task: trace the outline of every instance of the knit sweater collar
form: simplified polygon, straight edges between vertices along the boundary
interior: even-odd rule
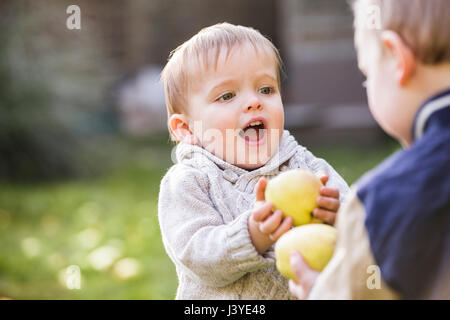
[[[280,166],[291,158],[295,153],[298,145],[294,137],[286,130],[284,130],[277,153],[273,156],[270,159],[265,165],[257,169],[251,171],[238,167],[219,158],[201,147],[184,143],[180,143],[176,148],[176,157],[178,164],[184,160],[194,159],[202,161],[204,160],[212,162],[218,166],[222,170],[235,175],[240,176],[247,174],[252,176],[265,175],[269,175],[277,172]]]

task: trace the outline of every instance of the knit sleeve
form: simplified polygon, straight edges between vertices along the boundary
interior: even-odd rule
[[[225,286],[234,282],[249,272],[268,267],[274,264],[273,257],[259,255],[251,241],[247,223],[250,211],[244,212],[234,220],[227,224],[224,223],[222,216],[215,208],[208,194],[209,181],[203,172],[178,163],[166,175],[161,182],[158,206],[158,216],[164,244],[167,252],[177,267],[181,269],[191,277],[207,285],[217,287]]]
[[[323,159],[315,157],[312,153],[305,148],[304,147],[300,147],[296,155],[300,160],[300,162],[303,162],[309,170],[316,174],[321,172],[328,175],[329,179],[326,186],[333,188],[337,188],[340,193],[340,201],[343,202],[345,195],[349,192],[349,187],[345,180],[338,174],[334,168]]]

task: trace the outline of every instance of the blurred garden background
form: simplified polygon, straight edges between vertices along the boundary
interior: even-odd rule
[[[318,156],[325,158],[350,184],[400,147],[378,129],[369,112],[353,46],[351,13],[346,0],[189,0],[136,0],[132,1],[110,0],[1,0],[0,5],[0,298],[25,299],[174,299],[177,282],[175,269],[164,251],[157,218],[157,203],[160,180],[170,166],[173,147],[166,131],[166,114],[162,87],[158,80],[160,72],[171,50],[205,26],[224,21],[254,27],[270,38],[280,50],[286,69],[283,90],[287,126],[302,144]],[[71,4],[80,7],[81,29],[67,29],[67,20],[72,14],[65,11]],[[81,282],[71,281],[79,274]]]

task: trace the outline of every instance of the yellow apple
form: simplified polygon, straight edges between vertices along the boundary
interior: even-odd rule
[[[322,271],[330,260],[333,254],[337,236],[337,230],[332,226],[324,224],[309,224],[294,228],[282,235],[275,245],[276,266],[282,275],[290,279],[297,280],[291,267],[289,257],[291,252],[295,250],[301,253],[305,261],[313,270]]]
[[[323,185],[321,181],[316,175],[309,171],[302,169],[294,169],[282,173],[268,181],[265,192],[265,199],[274,205],[274,210],[281,210],[285,216],[292,216],[294,226],[297,226],[310,223],[312,222],[312,210],[317,207],[316,201],[319,195],[319,190]],[[313,222],[321,222],[316,218]]]

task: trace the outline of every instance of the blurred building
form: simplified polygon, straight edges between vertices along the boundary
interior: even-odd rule
[[[365,91],[362,85],[364,78],[357,67],[357,62],[353,39],[353,16],[347,1],[331,0],[284,0],[279,2],[280,25],[278,30],[281,40],[281,48],[283,48],[288,78],[285,88],[286,125],[299,133],[303,139],[314,141],[329,139],[335,140],[348,139],[364,142],[370,140],[376,140],[383,135],[378,128],[367,107]]]
[[[163,91],[155,76],[155,69],[161,71],[170,52],[180,44],[188,39],[202,28],[216,23],[223,22],[252,26],[271,38],[274,42],[278,44],[277,19],[277,6],[276,1],[270,0],[251,1],[247,0],[210,1],[202,0],[192,0],[188,1],[174,0],[165,1],[161,0],[146,1],[138,0],[128,2],[120,1],[85,1],[78,1],[82,11],[88,11],[86,23],[93,25],[104,34],[102,39],[106,56],[116,62],[118,72],[122,75],[115,88],[115,94],[121,122],[121,127],[125,132],[137,135],[145,135],[155,131],[166,129],[166,110],[164,104]]]
[[[283,96],[286,113],[286,125],[305,139],[322,140],[329,136],[338,139],[379,139],[380,133],[367,108],[364,89],[361,85],[363,78],[357,67],[356,56],[353,44],[352,13],[346,0],[154,0],[135,0],[131,1],[113,0],[43,0],[38,4],[28,0],[23,0],[21,5],[24,10],[32,11],[39,7],[52,8],[51,13],[44,18],[53,21],[49,36],[57,31],[56,24],[61,26],[58,32],[64,36],[60,46],[70,45],[76,47],[76,41],[83,40],[78,47],[82,49],[85,43],[91,43],[90,47],[102,64],[94,63],[98,69],[107,69],[108,79],[115,78],[115,84],[108,88],[112,92],[122,130],[134,134],[146,134],[166,128],[166,113],[162,97],[162,89],[157,81],[157,70],[161,70],[167,59],[169,52],[204,27],[224,21],[254,27],[271,39],[278,48],[285,63],[287,77],[283,83]],[[71,3],[80,6],[82,29],[77,31],[65,30],[66,9]],[[91,61],[79,59],[73,62],[83,71]],[[97,92],[103,92],[108,89],[89,86]],[[3,3],[15,3],[10,0]]]
[[[116,26],[116,28],[105,28],[108,33],[105,39],[109,54],[116,59],[124,72],[131,72],[137,78],[142,78],[140,69],[150,65],[162,68],[170,51],[204,27],[216,23],[225,21],[254,27],[270,38],[279,49],[286,66],[287,77],[284,82],[283,92],[286,111],[286,125],[307,140],[322,140],[327,137],[331,136],[339,140],[349,138],[365,140],[379,139],[380,133],[367,108],[364,88],[362,87],[363,77],[357,67],[356,56],[353,43],[353,20],[350,8],[346,0],[254,0],[206,1],[202,0],[184,1],[168,1],[156,0],[149,2],[145,1],[119,2],[97,3],[94,11],[104,13],[113,10],[113,14],[104,15],[104,23]],[[165,127],[165,120],[159,126],[153,121],[152,127],[134,126],[131,118],[140,119],[141,124],[146,123],[142,119],[146,108],[141,104],[134,109],[128,102],[124,116],[125,128],[145,133],[144,127],[152,130]],[[157,115],[158,108],[149,102],[147,110],[150,118],[161,120],[165,115],[165,107],[161,107],[162,113]],[[149,90],[153,90],[150,83]]]

